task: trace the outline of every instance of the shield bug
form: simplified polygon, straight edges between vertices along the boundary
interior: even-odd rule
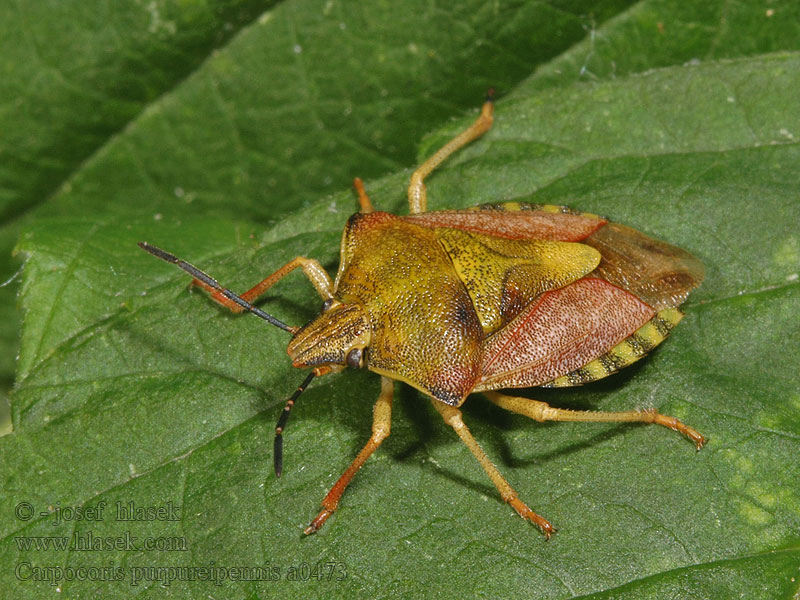
[[[557,409],[545,403],[496,391],[509,388],[576,386],[603,378],[635,362],[663,341],[683,315],[677,308],[703,279],[703,264],[685,251],[604,218],[564,207],[510,202],[477,206],[471,209],[426,212],[425,178],[449,155],[488,131],[494,118],[491,94],[476,121],[435,153],[413,173],[408,191],[410,214],[403,217],[375,210],[359,178],[354,181],[361,209],[348,220],[342,237],[339,269],[334,281],[316,260],[298,256],[242,295],[237,295],[194,266],[147,243],[139,243],[144,250],[183,269],[220,304],[236,312],[248,311],[293,334],[287,349],[293,365],[311,371],[287,402],[276,427],[274,454],[276,476],[282,472],[282,435],[292,406],[313,377],[350,368],[366,368],[381,375],[381,391],[374,406],[372,436],[324,498],[305,534],[316,532],[333,513],[355,473],[389,434],[394,381],[407,383],[430,397],[435,408],[472,452],[506,501],[524,518],[536,524],[547,537],[556,530],[524,503],[470,434],[459,409],[470,393],[481,392],[501,407],[536,420],[655,423],[680,432],[701,448],[706,440],[694,429],[653,409],[612,412]],[[295,268],[301,268],[323,300],[322,312],[303,327],[289,327],[251,303]]]

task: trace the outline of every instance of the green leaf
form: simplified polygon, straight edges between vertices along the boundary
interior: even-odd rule
[[[21,265],[9,256],[22,226],[30,220],[32,212],[53,198],[111,139],[199,66],[211,51],[224,45],[240,30],[275,3],[267,0],[227,0],[216,2],[174,2],[158,0],[101,5],[80,0],[43,0],[35,2],[0,2],[0,38],[3,42],[0,58],[0,258],[0,282],[11,278]],[[15,306],[16,284],[0,288],[0,390],[11,386],[20,323]]]
[[[22,228],[43,214],[109,216],[210,214],[250,218],[263,225],[327,193],[347,188],[355,175],[370,178],[412,165],[419,137],[443,121],[472,107],[490,85],[509,90],[539,65],[581,40],[591,20],[581,5],[464,2],[444,10],[423,2],[344,4],[327,0],[287,0],[276,4],[273,0],[141,1],[100,6],[80,0],[45,0],[0,4],[0,108],[0,282],[10,278],[20,267],[9,255]],[[0,386],[13,378],[19,323],[15,308],[16,284],[0,289]],[[603,22],[630,2],[605,0],[590,4],[595,22]]]
[[[778,6],[770,17],[762,4],[637,3],[596,27],[572,5],[467,5],[457,13],[401,11],[388,2],[369,9],[289,0],[244,29],[146,110],[69,175],[69,184],[27,216],[18,248],[27,258],[21,292],[24,322],[13,407],[15,433],[0,439],[0,588],[19,598],[42,598],[56,578],[65,597],[164,595],[179,597],[465,597],[586,598],[712,597],[792,598],[800,587],[800,389],[797,383],[800,298],[800,206],[797,189],[800,69],[794,9]],[[354,175],[371,176],[366,186],[377,208],[404,213],[408,168],[475,117],[473,112],[421,139],[423,131],[477,102],[491,77],[509,94],[498,102],[494,129],[430,176],[428,190],[431,210],[513,199],[563,204],[602,214],[687,249],[705,262],[707,278],[684,306],[688,316],[656,353],[620,374],[584,388],[531,391],[532,396],[559,406],[613,411],[651,405],[700,429],[710,440],[701,453],[671,431],[641,426],[534,422],[503,412],[476,395],[465,404],[465,421],[521,497],[560,529],[549,542],[505,505],[472,456],[419,393],[398,384],[391,436],[367,463],[320,534],[302,536],[322,497],[368,438],[379,378],[364,371],[319,377],[299,400],[286,431],[284,476],[277,481],[271,471],[273,426],[285,399],[303,378],[285,356],[286,334],[247,316],[234,316],[187,287],[189,276],[139,251],[135,243],[145,239],[195,263],[234,290],[244,290],[296,255],[314,256],[334,274],[342,225],[357,205],[346,181]],[[292,274],[270,291],[262,306],[289,324],[301,324],[316,313],[320,301],[301,274]],[[156,538],[171,549],[25,550],[24,544],[74,534],[81,539]],[[169,567],[226,568],[262,568],[267,580],[210,582]],[[181,520],[118,521],[116,503],[178,511]],[[100,507],[104,519],[56,521],[41,510]],[[562,17],[578,31],[564,38],[542,15]],[[73,581],[81,567],[97,567],[91,581]],[[535,29],[540,51],[520,39]],[[350,101],[357,120],[336,116]]]

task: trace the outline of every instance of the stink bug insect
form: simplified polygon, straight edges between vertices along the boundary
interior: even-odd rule
[[[684,434],[700,449],[706,440],[696,430],[654,410],[607,412],[559,409],[539,401],[500,393],[498,389],[573,386],[603,378],[635,362],[663,340],[683,316],[678,307],[703,278],[703,264],[685,251],[598,216],[557,206],[510,203],[483,205],[470,209],[427,212],[425,177],[455,151],[484,134],[493,122],[493,102],[490,94],[476,121],[435,153],[413,173],[408,191],[410,216],[398,216],[374,210],[360,179],[354,181],[361,209],[345,224],[338,272],[334,281],[316,260],[298,256],[239,297],[191,264],[142,241],[142,249],[183,269],[220,304],[236,312],[248,311],[293,334],[287,349],[294,366],[312,370],[288,401],[276,427],[274,459],[278,477],[282,469],[282,434],[291,408],[313,377],[350,368],[367,368],[381,375],[381,392],[374,406],[372,436],[322,501],[320,511],[304,532],[316,532],[334,512],[347,485],[367,459],[389,434],[394,381],[405,382],[431,397],[433,405],[471,451],[506,501],[524,518],[536,524],[548,538],[555,528],[524,504],[469,432],[459,409],[470,393],[481,392],[501,407],[537,420],[656,423]],[[303,327],[290,327],[251,304],[275,283],[299,266],[323,299],[322,312]]]

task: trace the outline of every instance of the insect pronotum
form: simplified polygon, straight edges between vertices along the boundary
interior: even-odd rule
[[[536,524],[548,538],[556,529],[521,500],[469,432],[459,408],[471,392],[482,392],[496,405],[539,421],[650,422],[681,432],[701,449],[706,439],[696,430],[653,409],[610,412],[559,409],[539,401],[501,393],[497,389],[580,385],[609,375],[636,361],[661,342],[683,315],[677,308],[703,278],[703,264],[685,251],[598,216],[561,207],[508,202],[458,210],[427,212],[426,177],[448,156],[485,133],[494,121],[491,92],[476,121],[437,151],[413,173],[408,190],[410,216],[375,211],[360,179],[354,181],[361,209],[348,220],[342,239],[340,265],[334,281],[315,259],[297,257],[239,296],[194,266],[143,241],[142,249],[183,269],[220,304],[237,313],[247,311],[292,334],[287,350],[295,367],[311,369],[308,376],[288,400],[277,424],[274,451],[275,472],[280,477],[283,462],[282,435],[292,406],[314,377],[350,368],[366,368],[381,375],[381,391],[374,406],[372,436],[324,498],[319,512],[304,531],[315,533],[333,513],[353,476],[389,434],[394,381],[403,381],[429,396],[433,405],[477,459],[502,496],[520,516]],[[275,283],[299,266],[323,299],[322,312],[303,327],[290,327],[251,304]]]

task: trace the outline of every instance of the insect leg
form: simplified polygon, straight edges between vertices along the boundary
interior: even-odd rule
[[[369,197],[366,192],[361,178],[357,177],[354,180],[353,185],[357,193],[359,201],[361,213],[370,213],[374,211],[374,208]]]
[[[321,502],[322,509],[303,532],[307,535],[318,531],[336,509],[343,493],[354,476],[373,452],[378,448],[385,438],[389,436],[391,423],[391,412],[393,393],[393,380],[381,376],[381,392],[374,406],[373,415],[372,435],[366,444]]]
[[[501,494],[502,499],[511,505],[521,517],[530,521],[537,525],[548,539],[556,530],[548,521],[533,511],[521,501],[516,492],[500,473],[482,449],[463,422],[460,410],[437,400],[432,400],[434,406],[441,415],[447,424],[451,426],[476,458]]]
[[[426,188],[423,180],[442,162],[452,154],[461,148],[484,134],[492,126],[494,106],[493,102],[494,90],[490,89],[487,95],[487,100],[483,105],[479,116],[473,124],[445,144],[430,157],[412,174],[408,191],[408,196],[411,214],[415,214],[425,212],[427,204]]]
[[[287,263],[255,286],[240,296],[244,300],[251,303],[265,292],[280,279],[298,267],[302,268],[305,274],[323,299],[328,299],[332,297],[333,284],[330,277],[318,261],[300,256]],[[218,303],[236,313],[242,312],[243,308],[206,284],[198,279],[194,279],[191,285],[196,285],[211,293],[211,298]]]
[[[616,422],[630,422],[653,423],[661,425],[683,434],[693,442],[698,450],[705,444],[706,440],[699,432],[673,417],[663,415],[654,409],[617,412],[591,411],[573,410],[554,408],[544,402],[502,394],[497,392],[483,392],[491,401],[501,407],[541,422],[546,421]]]

